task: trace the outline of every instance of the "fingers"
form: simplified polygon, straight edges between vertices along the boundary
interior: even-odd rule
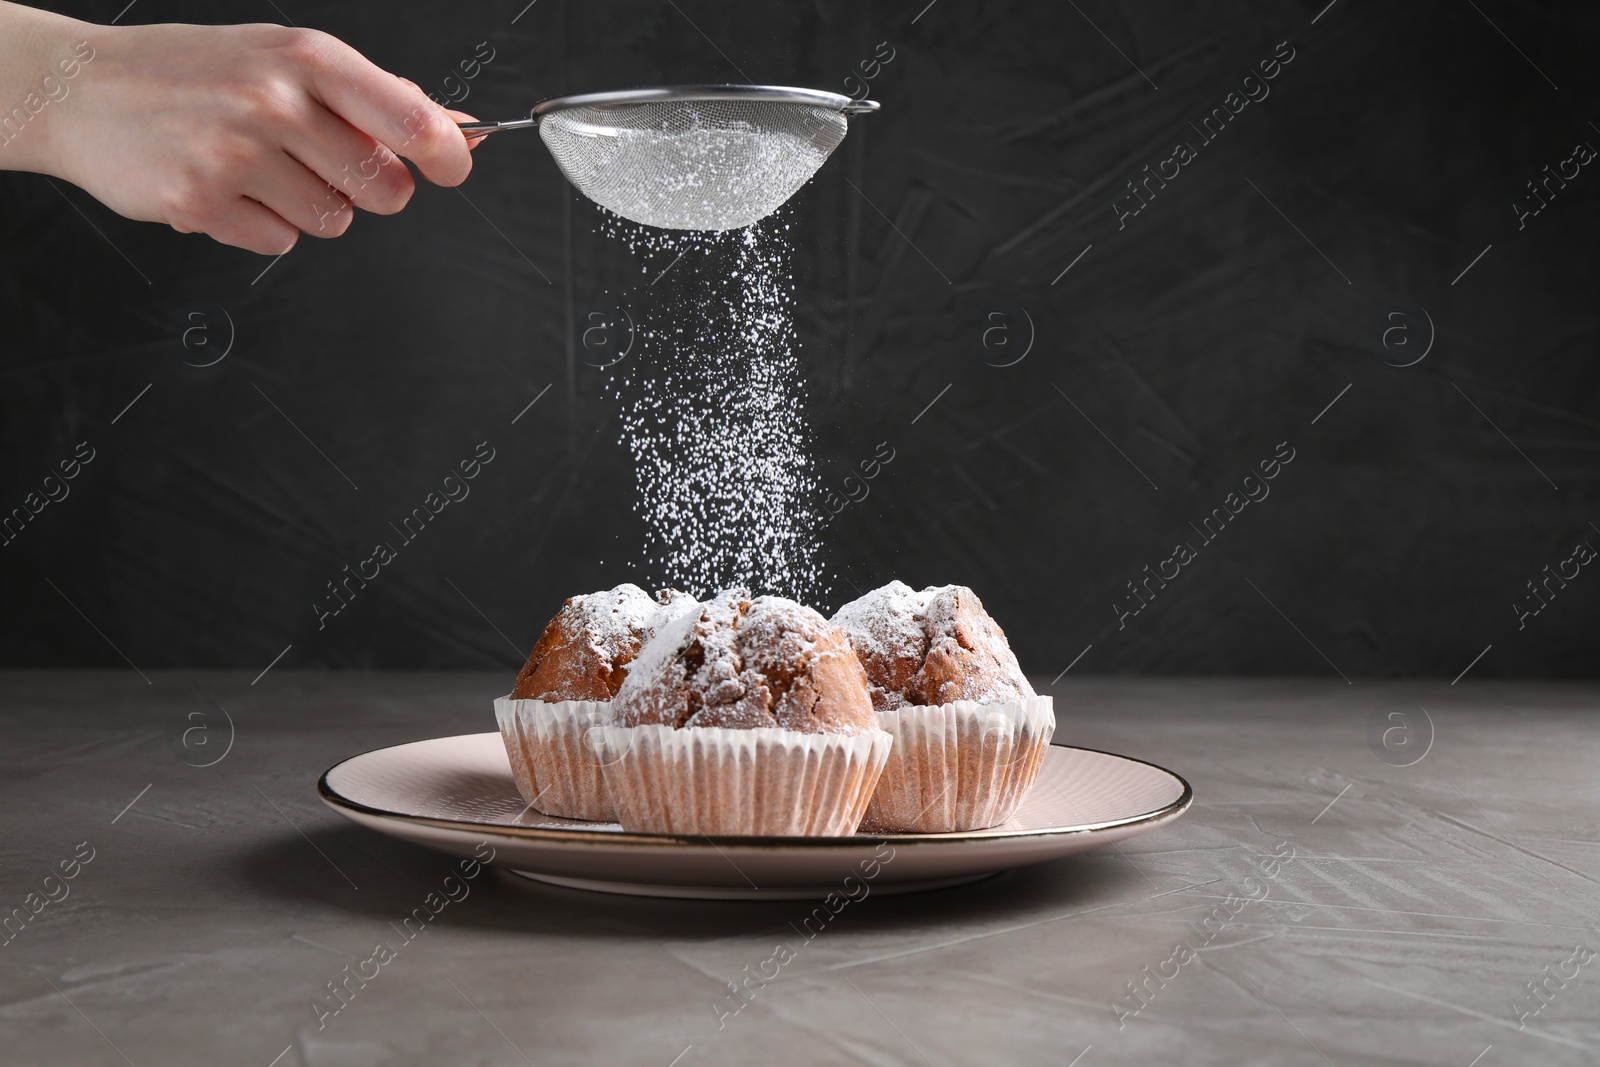
[[[265,255],[282,255],[294,247],[301,232],[328,239],[343,234],[354,219],[350,202],[334,190],[320,176],[289,155],[280,153],[276,159],[261,167],[245,188],[245,193],[210,210],[196,213],[190,221],[171,223],[178,232],[203,232],[223,243]]]
[[[330,187],[324,179],[291,156],[281,152],[270,158],[247,181],[243,190],[246,196],[262,205],[290,224],[311,236],[329,238],[344,234],[353,220],[353,211],[349,200]]]
[[[290,155],[360,208],[380,214],[394,214],[405,206],[414,192],[414,182],[405,164],[387,148],[353,127],[338,116],[308,100],[307,115],[284,132],[284,146]]]
[[[299,230],[273,211],[246,197],[238,197],[201,230],[222,243],[242,248],[259,254],[275,256],[283,254],[292,249],[299,236]],[[182,232],[193,232],[187,228],[174,224],[174,228]]]
[[[467,141],[446,112],[412,84],[387,73],[344,44],[326,35],[307,35],[308,46],[312,51],[311,69],[315,91],[331,111],[396,154],[411,160],[429,181],[453,187],[465,180],[472,167]]]

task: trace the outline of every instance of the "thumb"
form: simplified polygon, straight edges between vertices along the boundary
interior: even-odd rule
[[[475,116],[467,113],[446,108],[446,113],[458,122],[474,122],[478,121]],[[467,138],[469,149],[475,149],[488,135],[484,133],[470,133],[465,135]]]

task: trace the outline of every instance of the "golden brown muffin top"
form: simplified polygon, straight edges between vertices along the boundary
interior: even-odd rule
[[[929,587],[919,592],[896,580],[840,607],[832,620],[847,633],[868,676],[873,704],[876,710],[892,710],[904,705],[940,705],[962,700],[999,704],[1035,695],[998,624],[987,614],[975,592],[964,586]]]
[[[613,698],[650,633],[665,621],[696,606],[692,596],[666,588],[652,598],[636,585],[625,583],[610,590],[570,597],[544,630],[516,680],[511,696],[516,699],[607,701]]]
[[[778,728],[814,733],[853,733],[876,726],[865,675],[846,635],[811,608],[785,598],[766,596],[750,599],[744,589],[720,594],[661,628],[644,649],[612,705],[619,726],[659,724],[675,727]]]

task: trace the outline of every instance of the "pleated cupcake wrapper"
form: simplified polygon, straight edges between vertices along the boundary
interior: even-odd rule
[[[610,822],[616,819],[595,750],[585,739],[591,729],[610,720],[609,701],[570,701],[552,702],[504,697],[495,699],[496,716],[519,792],[537,811],[557,817]]]
[[[1052,698],[1045,695],[995,705],[964,701],[937,706],[909,706],[877,713],[880,726],[894,737],[894,746],[862,822],[867,830],[932,833],[970,830],[1001,825],[1013,815],[1036,778],[1055,727]]]
[[[851,835],[859,824],[891,748],[891,736],[877,728],[858,734],[821,734],[779,729],[733,729],[652,725],[635,727],[603,726],[590,731],[621,826],[627,831],[689,834],[829,836]]]

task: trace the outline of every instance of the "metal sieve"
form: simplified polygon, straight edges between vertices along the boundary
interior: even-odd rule
[[[847,115],[875,112],[879,103],[816,90],[755,85],[703,85],[638,89],[561,97],[536,104],[527,119],[459,124],[465,134],[478,134],[535,126],[563,173],[586,196],[622,217],[654,227],[695,230],[727,230],[747,226],[772,213],[810,179],[847,135]]]

